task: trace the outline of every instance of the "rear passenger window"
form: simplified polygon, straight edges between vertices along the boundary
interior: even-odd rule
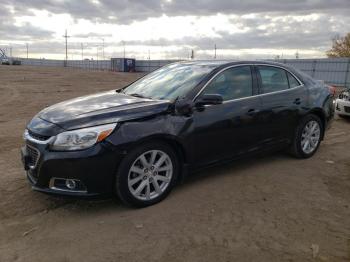
[[[295,87],[300,86],[300,84],[296,79],[296,78],[289,73],[287,73],[288,75],[289,84],[290,88],[294,88]]]
[[[212,81],[208,85],[205,89],[202,94],[218,94],[222,96],[224,101],[242,98],[252,96],[252,76],[250,66],[242,66],[230,68],[226,70],[221,73]]]
[[[280,68],[273,67],[267,66],[260,66],[256,67],[258,68],[261,78],[262,84],[262,92],[265,93],[269,93],[288,89],[289,85],[287,76],[286,71]]]

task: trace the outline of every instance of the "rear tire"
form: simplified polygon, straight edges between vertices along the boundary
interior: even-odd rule
[[[313,114],[311,114],[304,117],[300,122],[296,129],[292,144],[289,151],[294,157],[299,158],[309,158],[313,156],[316,152],[321,142],[322,137],[324,132],[324,128],[322,122],[319,117]]]
[[[116,177],[115,190],[118,197],[124,203],[136,207],[146,207],[157,203],[163,200],[170,192],[174,186],[177,180],[179,169],[179,161],[173,149],[168,145],[166,143],[154,141],[143,144],[130,151],[122,161],[118,169]]]

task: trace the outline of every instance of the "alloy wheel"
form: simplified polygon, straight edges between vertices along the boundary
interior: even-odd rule
[[[319,144],[321,131],[320,126],[318,122],[314,120],[310,120],[305,126],[302,133],[301,140],[301,147],[304,153],[306,154],[310,154],[314,151],[315,151],[318,145]]]
[[[168,187],[171,181],[173,174],[173,164],[169,155],[162,151],[158,150],[152,150],[146,152],[142,154],[134,161],[129,170],[128,179],[128,185],[130,193],[136,198],[144,201],[153,199],[158,197],[163,194]]]

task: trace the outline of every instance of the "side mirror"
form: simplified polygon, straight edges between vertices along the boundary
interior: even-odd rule
[[[184,98],[179,98],[175,103],[175,110],[178,114],[187,116],[191,115],[193,111],[192,109],[193,107],[191,102]]]
[[[195,104],[197,107],[201,107],[205,105],[215,105],[222,104],[223,102],[223,97],[221,95],[217,94],[204,94],[199,97]]]

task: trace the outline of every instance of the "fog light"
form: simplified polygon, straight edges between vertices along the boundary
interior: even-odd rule
[[[67,179],[65,183],[65,184],[67,188],[72,190],[76,188],[76,183],[75,181],[71,179]]]
[[[49,184],[49,188],[53,190],[60,191],[68,192],[72,193],[87,193],[87,189],[83,182],[77,179],[56,178],[54,176],[52,179],[51,177]]]

